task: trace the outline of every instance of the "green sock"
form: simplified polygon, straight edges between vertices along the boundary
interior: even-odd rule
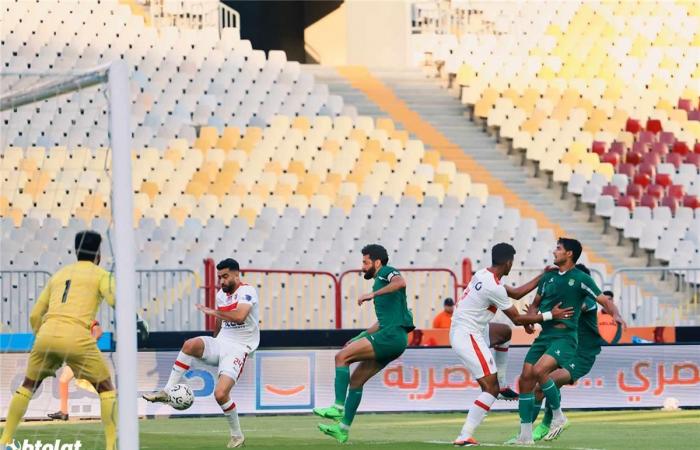
[[[521,393],[519,397],[519,414],[521,423],[531,423],[533,414],[534,402],[534,397],[533,393],[527,393],[525,394]]]
[[[548,379],[546,383],[541,386],[543,392],[545,396],[547,401],[547,405],[553,409],[551,410],[557,410],[560,406],[560,395],[559,390],[554,383],[552,379]]]
[[[362,388],[356,389],[351,388],[348,393],[345,405],[344,415],[341,423],[350,428],[357,410],[360,404],[362,396]]]
[[[345,403],[347,394],[350,376],[349,367],[347,366],[336,367],[335,374],[335,405],[341,409]]]
[[[532,419],[532,423],[535,423],[538,416],[540,412],[542,404],[542,400],[538,401],[537,400],[535,396],[533,414]]]
[[[551,423],[553,415],[552,410],[548,403],[545,406],[545,412],[542,423],[548,427],[552,424]]]

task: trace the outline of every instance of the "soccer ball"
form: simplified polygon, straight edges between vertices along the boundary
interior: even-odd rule
[[[179,410],[185,410],[189,408],[193,404],[194,400],[194,395],[191,388],[186,384],[177,384],[172,387],[168,392],[169,396],[169,403],[174,409]]]

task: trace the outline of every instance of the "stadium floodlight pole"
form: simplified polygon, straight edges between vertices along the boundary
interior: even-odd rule
[[[114,241],[116,288],[116,313],[117,349],[118,429],[118,441],[120,450],[133,450],[139,447],[136,374],[137,360],[136,317],[135,305],[136,285],[134,249],[133,209],[131,163],[130,94],[127,65],[124,61],[118,60],[109,65],[108,80],[108,89],[110,105],[109,127],[112,150],[112,203],[115,237]]]

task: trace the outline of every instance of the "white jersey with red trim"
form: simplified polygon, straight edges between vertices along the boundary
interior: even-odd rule
[[[464,291],[456,306],[456,310],[453,315],[452,322],[452,327],[462,327],[471,333],[482,335],[486,332],[488,324],[493,318],[497,311],[510,308],[512,304],[504,286],[500,282],[496,275],[487,269],[481,269],[474,274],[468,286]]]
[[[222,321],[221,329],[216,339],[224,339],[248,347],[250,353],[258,347],[260,338],[258,304],[258,297],[256,289],[253,286],[242,284],[231,294],[226,294],[221,288],[216,295],[216,308],[220,311],[233,311],[241,304],[251,304],[251,309],[243,324],[239,324],[229,321]]]

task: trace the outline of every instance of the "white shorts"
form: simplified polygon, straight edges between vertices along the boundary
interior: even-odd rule
[[[457,326],[450,329],[450,341],[452,347],[467,368],[476,380],[497,372],[495,362],[492,354],[489,349],[488,334],[488,327],[486,330],[486,335],[483,333],[474,333],[462,327]]]
[[[245,364],[249,352],[248,348],[237,343],[208,336],[198,336],[204,343],[204,351],[201,360],[208,365],[218,366],[218,375],[224,374],[236,381],[238,380]]]

